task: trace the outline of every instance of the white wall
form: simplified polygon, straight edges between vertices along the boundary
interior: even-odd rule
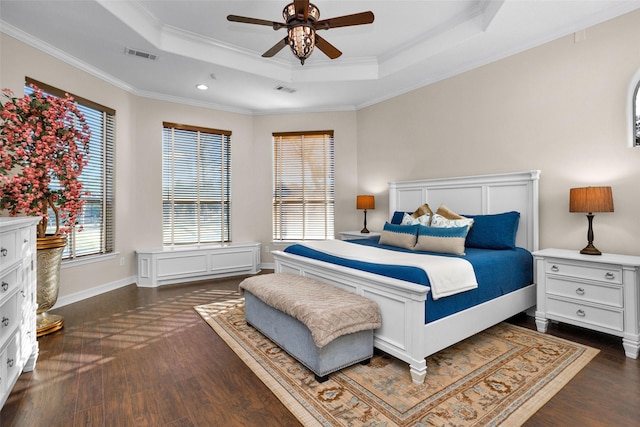
[[[595,245],[603,251],[640,255],[640,224],[635,218],[640,209],[640,148],[627,147],[626,95],[630,80],[640,67],[640,12],[635,12],[587,30],[586,40],[576,44],[571,36],[355,112],[253,116],[218,111],[138,97],[0,33],[0,86],[21,94],[25,75],[116,109],[116,250],[120,254],[114,259],[63,269],[60,298],[94,292],[111,284],[127,284],[135,274],[135,248],[161,246],[161,123],[166,121],[232,130],[233,181],[232,238],[236,241],[254,240],[271,247],[271,132],[334,129],[336,145],[336,231],[361,229],[363,212],[355,210],[355,196],[360,193],[376,194],[376,210],[368,212],[368,229],[380,229],[387,217],[387,182],[399,180],[541,169],[540,196],[541,222],[541,247],[582,248],[586,243],[586,220],[584,215],[568,213],[569,187],[592,185],[612,185],[616,212],[595,215]],[[263,250],[263,263],[273,259]],[[119,256],[125,256],[125,266],[119,266]]]

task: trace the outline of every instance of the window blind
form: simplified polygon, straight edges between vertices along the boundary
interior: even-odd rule
[[[274,162],[273,223],[273,240],[285,241],[333,239],[334,235],[334,214],[335,210],[334,145],[333,131],[313,131],[315,132],[273,133]]]
[[[83,185],[83,190],[90,193],[81,197],[86,201],[78,218],[78,224],[71,232],[68,237],[68,242],[63,253],[63,259],[71,259],[86,256],[103,254],[113,252],[115,240],[114,225],[114,204],[113,183],[114,179],[115,121],[115,110],[72,94],[91,131],[88,162],[79,178]],[[33,90],[29,85],[34,84],[49,95],[61,97],[66,95],[64,91],[27,77],[25,87],[25,94],[32,94]],[[49,221],[47,233],[55,233],[55,221]],[[53,210],[49,211],[50,218],[54,217]],[[52,180],[51,186],[55,188],[56,182]],[[80,232],[79,226],[83,227]]]
[[[231,132],[169,123],[164,122],[163,127],[163,241],[165,245],[223,242],[230,242],[231,148]]]

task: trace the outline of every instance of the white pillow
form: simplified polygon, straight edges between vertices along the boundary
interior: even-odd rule
[[[473,224],[474,220],[472,218],[452,219],[448,219],[443,216],[438,214],[434,214],[431,223],[431,227],[443,228],[462,227],[466,226],[470,228]]]
[[[429,226],[430,222],[431,216],[430,214],[425,214],[416,218],[415,218],[411,215],[405,212],[403,218],[401,222],[401,225],[418,225]]]

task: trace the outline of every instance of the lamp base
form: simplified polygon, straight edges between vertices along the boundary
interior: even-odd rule
[[[596,247],[591,244],[589,244],[579,252],[582,254],[591,255],[602,255],[602,254]]]
[[[364,209],[364,226],[362,230],[361,229],[361,233],[369,233],[369,230],[367,228],[367,221],[366,217],[367,211],[368,210]]]

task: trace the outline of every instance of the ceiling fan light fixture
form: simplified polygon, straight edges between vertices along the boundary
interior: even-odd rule
[[[304,16],[297,16],[296,12],[295,3],[291,3],[284,7],[282,14],[284,21],[287,23],[297,20],[304,22]],[[317,21],[320,15],[319,9],[313,4],[309,3],[308,10],[308,21],[315,22]]]
[[[319,21],[320,13],[318,8],[307,0],[297,0],[286,5],[282,12],[285,23],[234,15],[228,15],[227,20],[233,22],[269,26],[274,30],[287,29],[287,35],[261,55],[265,58],[271,58],[280,52],[288,44],[293,53],[300,61],[302,65],[311,54],[316,46],[331,59],[335,59],[341,56],[342,52],[325,39],[316,34],[316,30],[327,30],[333,28],[347,27],[374,23],[374,14],[370,11],[336,17]]]
[[[308,25],[297,25],[299,26],[292,27],[288,29],[288,43],[293,53],[300,61],[303,66],[305,61],[311,54],[315,46],[315,29]]]

